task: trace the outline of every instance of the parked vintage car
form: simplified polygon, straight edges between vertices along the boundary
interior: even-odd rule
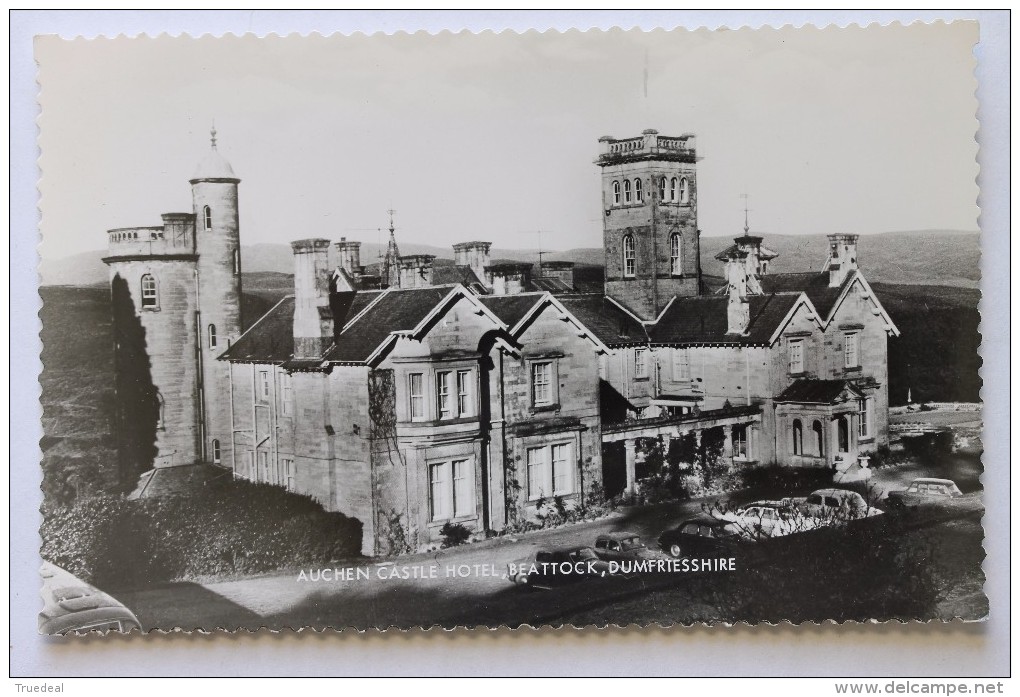
[[[106,593],[81,580],[66,570],[45,561],[40,571],[43,581],[41,593],[44,606],[37,619],[40,634],[55,635],[79,632],[110,631],[128,632],[134,629],[143,629],[137,617],[124,605]]]
[[[923,505],[951,505],[954,499],[959,499],[964,496],[953,480],[933,478],[917,478],[911,482],[907,489],[890,491],[886,498],[886,504],[891,509],[903,509],[909,507],[917,507]]]
[[[816,490],[803,499],[791,499],[792,504],[804,515],[817,519],[817,525],[828,525],[844,523],[877,515],[883,513],[878,509],[868,505],[867,501],[859,493],[843,489],[828,488]]]
[[[742,505],[736,509],[716,516],[721,519],[732,523],[740,534],[757,539],[763,539],[788,535],[816,528],[820,519],[805,514],[795,506],[790,499],[758,501]]]
[[[642,541],[639,535],[631,532],[610,532],[598,536],[595,541],[594,550],[600,559],[607,561],[619,561],[645,558],[654,556]]]
[[[658,539],[661,550],[672,557],[700,557],[729,552],[742,544],[752,541],[753,537],[742,534],[737,523],[706,515],[702,515],[685,521],[675,528],[664,531]]]
[[[609,573],[609,564],[599,558],[591,547],[581,547],[558,551],[539,551],[527,558],[508,564],[508,579],[520,587],[527,589],[548,589],[596,578],[606,577]]]

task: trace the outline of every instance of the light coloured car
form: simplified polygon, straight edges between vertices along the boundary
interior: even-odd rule
[[[733,511],[721,514],[718,517],[734,524],[735,528],[743,535],[755,539],[763,539],[784,536],[813,529],[818,526],[819,518],[804,514],[789,499],[778,501],[758,501],[743,505]]]
[[[795,500],[797,509],[804,515],[817,519],[817,525],[826,525],[843,523],[883,514],[880,510],[869,505],[862,495],[856,492],[843,489],[827,488],[816,490],[803,499]]]
[[[889,508],[898,509],[929,504],[936,505],[950,504],[954,499],[958,499],[964,496],[953,480],[933,478],[919,478],[912,481],[906,490],[890,491],[886,498]]]
[[[106,593],[81,580],[66,570],[49,562],[44,562],[40,572],[43,582],[41,593],[44,606],[39,615],[39,630],[40,634],[55,635],[82,632],[98,631],[102,632],[111,631],[128,632],[134,629],[142,630],[141,624],[133,613],[121,603]]]

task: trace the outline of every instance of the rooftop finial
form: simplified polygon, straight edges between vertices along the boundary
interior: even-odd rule
[[[393,216],[396,211],[394,209],[390,209],[386,212],[388,212],[390,219],[389,227],[389,231],[392,238],[395,232],[395,228],[393,220]]]
[[[745,235],[749,235],[749,231],[748,212],[749,210],[747,205],[749,197],[746,193],[740,195],[744,200],[744,206],[745,220],[744,231]]]
[[[211,141],[211,147],[215,150],[217,146],[217,132],[214,121],[210,130]]]

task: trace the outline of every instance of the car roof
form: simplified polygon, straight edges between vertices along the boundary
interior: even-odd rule
[[[910,483],[929,483],[951,485],[956,485],[953,481],[948,479],[934,478],[916,478]]]
[[[595,539],[608,539],[618,541],[640,536],[637,533],[625,531],[615,531],[601,534]]]
[[[778,500],[763,500],[759,501],[755,501],[744,504],[739,507],[743,509],[757,506],[774,508],[787,507],[789,504]]]
[[[720,526],[724,526],[728,525],[732,522],[707,515],[701,515],[686,520],[681,523],[680,527],[693,523],[701,525]]]
[[[831,496],[836,495],[850,495],[857,494],[857,492],[845,489],[833,488],[827,488],[823,489],[819,489],[812,492],[815,495],[827,495]]]

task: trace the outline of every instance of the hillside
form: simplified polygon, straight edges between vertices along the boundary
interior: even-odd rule
[[[980,253],[978,233],[957,231],[911,231],[862,236],[859,245],[860,263],[871,281],[907,284],[932,284],[976,288],[980,278]],[[104,251],[82,253],[61,259],[41,261],[39,268],[43,285],[93,285],[107,283],[109,273],[101,260]],[[763,234],[766,244],[780,255],[771,268],[774,272],[818,270],[825,258],[827,243],[824,235],[791,236]],[[244,272],[292,273],[292,256],[289,244],[257,244],[243,247],[242,258]],[[722,275],[721,264],[713,256],[733,242],[731,237],[706,237],[702,237],[702,261],[704,274]],[[543,254],[546,260],[568,260],[587,265],[602,265],[605,257],[601,248],[577,248]],[[452,258],[452,249],[427,245],[401,244],[402,254],[434,254],[439,264]],[[492,259],[512,261],[537,261],[537,250],[492,248]],[[375,264],[384,248],[377,244],[365,242],[362,246],[362,264]]]

